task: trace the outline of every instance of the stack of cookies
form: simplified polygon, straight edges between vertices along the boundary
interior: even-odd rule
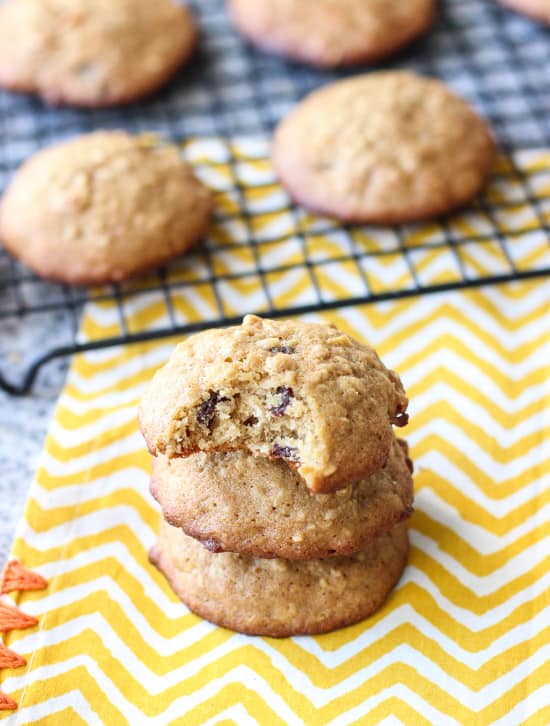
[[[151,491],[160,504],[164,518],[151,558],[189,608],[208,620],[243,633],[276,636],[321,633],[359,621],[379,607],[401,575],[409,547],[405,520],[411,515],[413,498],[412,469],[405,444],[394,436],[392,425],[405,425],[407,401],[399,378],[382,364],[375,352],[329,325],[268,320],[248,315],[240,326],[224,330],[210,330],[191,337],[177,347],[167,365],[156,374],[141,403],[140,418],[141,430],[154,457]]]

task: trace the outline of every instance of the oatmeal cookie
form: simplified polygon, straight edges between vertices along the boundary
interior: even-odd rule
[[[144,395],[140,407],[140,428],[152,454],[164,454],[170,459],[202,451],[245,450],[254,455],[284,460],[296,469],[313,492],[331,492],[367,477],[385,465],[393,442],[392,423],[403,427],[407,422],[407,399],[398,376],[383,365],[375,351],[344,334],[332,325],[307,323],[295,320],[269,320],[250,315],[238,326],[227,329],[211,329],[190,337],[176,348],[167,364],[157,372]]]
[[[283,185],[296,201],[308,208],[350,222],[393,224],[410,222],[445,214],[470,202],[482,188],[492,167],[496,147],[486,123],[460,98],[456,96],[440,81],[421,77],[403,70],[362,75],[330,84],[312,93],[281,122],[276,131],[272,154],[274,166]]]
[[[263,50],[322,67],[346,66],[375,61],[394,53],[410,43],[427,30],[433,21],[435,4],[433,0],[337,0],[229,0],[228,7],[236,28],[247,38]]]
[[[154,92],[167,82],[189,57],[195,47],[197,35],[194,19],[188,9],[171,0],[37,0],[8,0],[0,5],[0,86],[13,91],[38,94],[48,103],[92,107],[112,106],[131,102]]]
[[[207,551],[200,543],[163,521],[158,542],[151,551],[150,559],[165,575],[175,592],[192,611],[218,625],[247,634],[277,637],[323,633],[361,621],[380,607],[398,580],[406,564],[408,549],[408,534],[406,524],[401,524],[369,545],[364,551],[354,556],[301,562],[278,559],[262,559],[230,553],[214,554]]]
[[[168,460],[164,457],[154,458],[151,491],[160,504],[165,520],[202,542],[212,552],[226,551],[263,557],[274,557],[303,560],[355,554],[373,540],[410,516],[413,502],[412,463],[408,460],[406,442],[395,440],[385,467],[363,480],[331,494],[312,494],[297,473],[283,462],[254,456],[242,451],[210,453],[200,452],[185,458]]]
[[[171,146],[154,146],[146,139],[121,132],[104,131],[85,135],[42,151],[25,163],[17,173],[0,204],[0,238],[6,249],[43,277],[73,284],[88,285],[119,281],[156,267],[181,254],[198,241],[207,228],[212,208],[212,195],[194,175],[190,166],[182,160],[179,150]]]

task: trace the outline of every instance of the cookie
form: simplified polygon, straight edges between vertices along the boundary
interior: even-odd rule
[[[264,50],[321,67],[334,67],[376,61],[401,49],[427,30],[433,21],[435,5],[434,0],[330,0],[229,0],[228,7],[235,25],[244,36]]]
[[[193,17],[188,9],[171,0],[61,0],[8,0],[0,5],[0,86],[13,91],[39,94],[48,103],[92,107],[110,106],[132,102],[157,90],[168,81],[191,54],[196,43],[197,34]]]
[[[546,24],[550,24],[550,4],[549,0],[500,0],[501,3],[509,8],[518,12],[529,16]]]
[[[283,185],[296,201],[308,208],[350,222],[392,224],[416,221],[447,213],[470,202],[482,188],[491,169],[495,154],[495,145],[488,127],[464,101],[456,96],[440,81],[420,77],[409,72],[391,71],[363,75],[330,84],[312,93],[281,122],[276,131],[272,153],[274,166]]]
[[[303,560],[355,554],[374,539],[411,515],[413,501],[412,468],[404,441],[393,443],[386,467],[368,478],[332,494],[311,494],[297,474],[283,462],[254,457],[242,451],[208,454],[201,452],[182,459],[167,460],[163,457],[154,458],[151,491],[160,504],[165,520],[202,542],[212,552],[226,551],[263,557],[274,557]]]
[[[401,426],[407,423],[406,409],[408,402],[398,376],[384,366],[374,351],[341,332],[333,325],[306,323],[293,320],[269,320],[249,315],[240,326],[205,331],[189,338],[175,349],[168,363],[156,373],[141,402],[140,411],[141,430],[151,453],[174,458],[202,451],[243,449],[254,455],[284,460],[298,471],[313,492],[329,492],[365,478],[385,465],[393,440],[392,423]]]
[[[5,247],[42,277],[82,285],[119,281],[160,265],[185,251],[197,241],[206,230],[212,209],[212,194],[194,177],[191,167],[183,161],[177,148],[169,146],[154,146],[148,140],[121,132],[104,131],[82,136],[40,152],[20,168],[0,203],[0,237]]]
[[[165,575],[175,592],[194,613],[218,625],[247,634],[277,637],[324,633],[362,620],[379,608],[398,580],[406,564],[408,549],[407,525],[402,524],[373,542],[361,553],[353,556],[321,560],[295,561],[280,559],[263,559],[230,553],[214,554],[209,552],[197,541],[188,537],[180,530],[162,521],[158,543],[151,550],[150,559]]]

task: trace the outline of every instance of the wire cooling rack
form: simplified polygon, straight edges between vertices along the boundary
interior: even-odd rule
[[[46,283],[0,250],[0,367],[20,370],[20,379],[7,381],[0,373],[0,386],[16,395],[28,392],[40,367],[52,358],[80,351],[151,339],[236,322],[248,311],[278,316],[550,274],[550,85],[548,81],[550,38],[547,29],[500,8],[493,0],[449,0],[442,2],[434,31],[382,67],[409,68],[441,78],[473,104],[490,121],[503,153],[488,192],[467,212],[426,225],[389,228],[339,226],[329,219],[313,217],[293,205],[277,184],[269,165],[269,138],[277,122],[305,93],[348,72],[321,72],[266,55],[249,47],[231,28],[221,0],[197,0],[191,3],[201,28],[201,44],[193,61],[169,86],[152,100],[123,109],[98,110],[50,109],[34,99],[0,92],[0,190],[23,160],[41,148],[62,139],[99,128],[124,128],[134,132],[153,132],[180,144],[205,180],[214,188],[218,204],[212,232],[200,247],[158,274],[125,284],[87,290]],[[83,333],[80,327],[81,311],[89,304],[114,310],[118,324],[92,326]],[[142,304],[155,299],[164,309],[153,326],[133,314]],[[18,350],[18,332],[23,325],[37,343],[32,354]]]

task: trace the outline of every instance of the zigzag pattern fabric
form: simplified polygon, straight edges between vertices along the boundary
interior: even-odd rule
[[[411,520],[411,561],[396,590],[377,614],[363,623],[325,636],[280,640],[249,638],[219,629],[189,613],[146,557],[156,537],[160,515],[149,493],[150,458],[137,431],[136,405],[154,370],[166,360],[176,340],[100,351],[76,357],[53,419],[12,554],[49,581],[48,590],[6,595],[40,622],[35,628],[8,634],[5,644],[28,660],[26,670],[1,671],[2,690],[19,702],[16,724],[159,724],[305,724],[313,726],[362,723],[543,725],[550,722],[548,683],[550,600],[549,544],[550,524],[550,290],[543,280],[337,310],[307,317],[332,321],[352,335],[375,346],[386,363],[401,374],[411,400],[408,436],[416,466],[416,512]],[[538,200],[548,192],[548,152],[525,151],[503,159],[481,204],[447,221],[445,231],[462,244],[453,247],[442,241],[440,225],[404,227],[400,237],[385,228],[352,228],[345,233],[323,220],[291,209],[270,168],[265,139],[228,142],[203,139],[186,143],[184,153],[216,193],[218,213],[205,247],[167,270],[172,304],[159,292],[131,294],[133,282],[124,290],[124,313],[130,332],[217,318],[220,298],[227,316],[267,310],[266,289],[276,307],[290,307],[364,294],[365,276],[374,292],[414,287],[411,262],[422,285],[445,283],[466,272],[472,278],[501,272],[512,259],[520,271],[548,264],[550,246],[540,226],[548,212]],[[88,304],[80,327],[83,341],[113,336],[121,333],[120,310],[110,302]],[[527,177],[531,198],[523,196]],[[498,227],[499,237],[485,241]]]
[[[550,600],[549,522],[550,502],[550,293],[546,282],[537,281],[340,310],[321,316],[376,347],[386,362],[401,373],[411,399],[411,423],[407,431],[416,465],[416,512],[411,520],[411,561],[398,587],[378,613],[361,624],[324,636],[275,640],[245,637],[217,628],[189,613],[146,557],[155,539],[160,516],[148,492],[150,461],[136,427],[136,405],[146,382],[171,351],[172,342],[154,343],[77,356],[53,421],[12,554],[48,579],[48,590],[17,595],[17,605],[40,620],[36,629],[9,634],[7,645],[28,659],[27,671],[2,673],[2,690],[19,701],[16,724],[240,724],[494,724],[546,724],[550,719],[548,676]],[[83,328],[112,325],[109,312],[100,306],[88,308]],[[139,313],[150,321],[156,301]]]

